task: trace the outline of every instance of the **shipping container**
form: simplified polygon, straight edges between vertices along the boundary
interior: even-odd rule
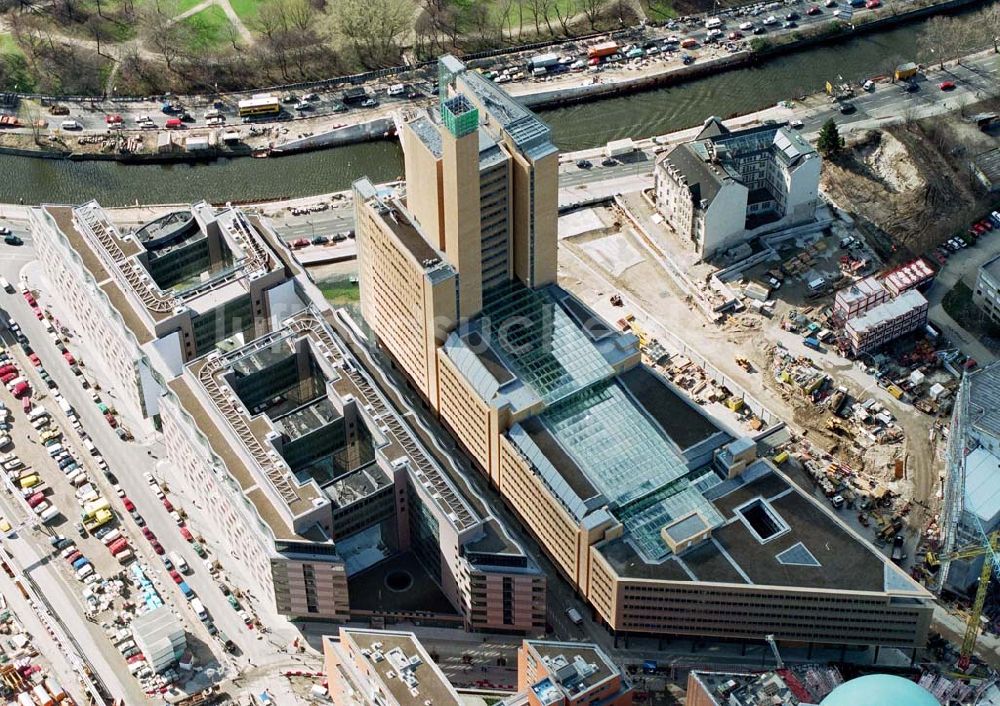
[[[618,43],[613,41],[609,42],[604,42],[593,46],[588,49],[588,58],[602,58],[610,56],[614,54],[618,51],[619,47]]]

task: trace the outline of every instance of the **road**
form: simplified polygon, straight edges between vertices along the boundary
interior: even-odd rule
[[[133,545],[146,553],[153,578],[163,598],[175,606],[189,633],[188,640],[200,644],[203,655],[210,651],[230,676],[257,669],[259,678],[266,681],[270,675],[259,672],[260,667],[303,669],[302,657],[289,655],[285,643],[259,631],[249,629],[229,603],[205,565],[179,533],[178,526],[141,474],[147,470],[164,480],[173,472],[161,457],[163,453],[160,443],[144,444],[121,441],[108,425],[87,391],[83,389],[21,296],[1,293],[0,304],[18,321],[49,374],[56,380],[60,391],[71,404],[119,483],[167,552],[178,551],[192,569],[185,580],[205,606],[219,630],[236,643],[242,653],[237,658],[224,653],[219,642],[210,636],[204,626],[190,611],[178,588],[120,503],[107,478],[96,470],[90,473],[95,485],[112,503],[119,516],[121,525],[129,531]],[[32,266],[25,270],[24,266],[34,258],[29,238],[19,249],[18,258],[0,259],[0,274],[12,282],[17,281],[23,272],[28,274],[31,287],[41,289],[39,300],[42,305],[51,307],[55,315],[64,325],[73,326],[73,316],[47,294],[46,285],[38,281],[39,268]],[[195,535],[208,534],[206,546],[215,545],[209,533],[199,529],[211,526],[198,520],[201,513],[211,511],[195,498],[180,499],[169,487],[167,492],[175,506],[188,512],[188,525]],[[80,347],[80,341],[74,337],[70,345],[84,361],[96,361],[96,357]],[[229,578],[230,586],[244,585],[234,576]],[[108,379],[100,370],[91,370],[98,379]],[[63,429],[71,429],[67,420],[61,419]],[[103,396],[110,397],[109,390],[101,390]]]
[[[986,53],[962,60],[961,64],[947,64],[945,68],[929,67],[916,80],[918,91],[905,93],[900,86],[886,81],[878,83],[873,91],[860,91],[849,103],[856,109],[849,115],[841,114],[840,103],[815,97],[792,109],[769,109],[756,114],[761,119],[802,120],[802,132],[814,142],[822,125],[832,118],[843,132],[872,128],[910,118],[914,119],[953,109],[995,93],[1000,82],[1000,55]],[[626,184],[650,185],[656,156],[649,149],[616,159],[610,166],[603,166],[599,148],[573,154],[564,154],[559,173],[560,203],[566,205],[580,200],[599,183],[621,180]],[[343,232],[354,229],[353,211],[349,203],[324,211],[294,217],[286,210],[272,209],[274,224],[285,241]],[[692,128],[658,138],[655,142],[665,144],[692,138],[699,128]],[[946,92],[939,90],[938,83],[946,80],[953,81],[957,88]],[[579,168],[575,162],[585,158],[593,164],[587,168]],[[756,116],[744,116],[743,123]]]

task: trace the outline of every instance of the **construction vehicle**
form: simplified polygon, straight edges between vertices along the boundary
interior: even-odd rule
[[[735,361],[739,367],[749,373],[754,371],[750,362],[750,361],[745,358],[740,357],[736,357]]]

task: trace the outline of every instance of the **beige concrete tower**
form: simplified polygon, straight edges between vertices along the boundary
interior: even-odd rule
[[[463,95],[457,95],[441,103],[441,117],[445,128],[442,132],[442,152],[444,251],[445,257],[458,273],[460,318],[467,319],[477,314],[482,307],[482,283],[478,111]]]

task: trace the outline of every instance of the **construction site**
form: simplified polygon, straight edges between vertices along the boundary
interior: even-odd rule
[[[883,207],[909,212],[908,220],[890,216],[872,222],[864,206],[845,208],[843,185],[830,184],[829,172],[845,168],[824,166],[823,198],[812,226],[746,243],[709,262],[699,260],[690,247],[660,218],[650,193],[631,193],[560,217],[560,276],[564,285],[609,320],[639,336],[647,362],[738,433],[754,436],[760,448],[805,488],[826,499],[835,512],[919,580],[954,600],[947,604],[953,616],[966,623],[995,633],[1000,625],[1000,596],[993,586],[975,601],[986,533],[949,540],[948,523],[963,510],[944,506],[949,427],[962,375],[978,365],[928,320],[927,294],[943,261],[927,250],[942,236],[929,226],[964,229],[989,201],[964,180],[952,179],[944,188],[958,191],[940,196],[922,175],[927,166],[904,168],[907,141],[928,141],[929,125],[909,126],[903,139],[884,133],[876,162],[891,154],[896,171],[870,170],[860,178],[895,179]],[[966,586],[943,586],[940,564],[970,564]],[[924,183],[927,213],[920,217],[909,203],[919,182]],[[968,661],[975,642],[975,630],[971,642],[945,659]],[[949,208],[939,220],[930,215],[942,198]],[[938,149],[948,151],[948,144],[938,135]],[[881,185],[868,193],[878,195],[888,190]]]

